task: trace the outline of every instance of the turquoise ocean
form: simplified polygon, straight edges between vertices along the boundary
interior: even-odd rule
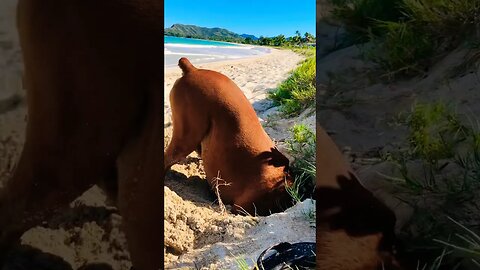
[[[223,42],[196,39],[165,36],[164,39],[165,67],[173,67],[177,65],[178,61],[181,57],[186,57],[194,64],[220,61],[237,59],[256,56],[266,54],[270,52],[270,49],[256,46]]]

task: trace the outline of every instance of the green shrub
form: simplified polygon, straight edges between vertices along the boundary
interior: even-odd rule
[[[295,157],[295,161],[292,165],[292,169],[296,174],[310,179],[314,182],[316,175],[316,170],[315,166],[316,158],[316,133],[303,124],[299,124],[295,125],[291,128],[292,135],[292,139],[286,141],[289,152]]]
[[[371,0],[331,0],[335,5],[334,13],[345,25],[348,33],[352,36],[358,36],[356,43],[371,41],[376,45],[370,53],[370,59],[380,64],[381,68],[387,71],[386,75],[393,77],[399,75],[412,75],[421,74],[431,63],[438,56],[453,49],[468,39],[478,40],[480,36],[480,1],[476,0]]]
[[[466,140],[466,127],[462,125],[458,117],[453,110],[443,103],[438,102],[431,104],[417,104],[414,108],[408,120],[407,124],[410,130],[409,139],[410,146],[415,157],[425,160],[431,164],[437,164],[439,159],[453,158],[455,154],[455,147],[461,142]]]
[[[378,28],[385,32],[384,37],[372,37],[372,40],[377,41],[370,56],[370,59],[380,64],[382,69],[387,70],[390,77],[394,77],[398,74],[412,74],[421,73],[424,68],[428,65],[428,61],[433,55],[436,45],[430,36],[418,33],[418,30],[412,22],[399,22],[377,21]]]
[[[286,188],[288,192],[294,201],[298,202],[313,194],[316,176],[316,168],[315,164],[316,154],[316,134],[306,126],[303,124],[299,124],[294,126],[290,129],[292,136],[292,138],[286,141],[289,152],[295,159],[291,166],[291,171],[295,177],[293,185]]]
[[[349,38],[357,42],[364,42],[368,40],[370,33],[379,34],[379,30],[376,26],[375,21],[379,20],[386,21],[395,21],[399,19],[401,15],[400,9],[398,7],[402,0],[331,0],[334,7],[333,12],[334,16],[344,23],[347,31],[350,35]]]
[[[430,104],[416,104],[404,121],[408,129],[408,139],[406,147],[388,154],[387,156],[398,164],[406,185],[410,189],[416,192],[433,191],[444,193],[454,194],[463,190],[462,181],[451,181],[442,185],[440,189],[447,189],[440,191],[436,178],[445,164],[444,160],[459,160],[464,163],[465,168],[471,164],[470,158],[464,157],[461,158],[459,151],[460,147],[466,145],[470,147],[474,141],[476,134],[472,129],[462,124],[458,116],[450,107],[443,103],[439,102]],[[423,181],[409,178],[407,163],[412,160],[418,160],[422,162],[426,179]]]
[[[294,125],[290,130],[292,133],[292,138],[286,141],[288,150],[296,160],[292,164],[292,170],[296,176],[295,182],[289,191],[294,199],[298,201],[305,196],[304,195],[312,192],[315,184],[316,170],[315,164],[316,154],[316,134],[306,126],[302,124]]]
[[[269,93],[269,98],[273,100],[275,105],[281,105],[281,111],[290,116],[299,114],[303,110],[309,107],[314,106],[315,102],[316,87],[315,83],[316,67],[316,60],[314,56],[307,59],[298,67],[294,70],[287,80],[281,83],[275,91]]]
[[[480,2],[477,0],[403,0],[405,8],[410,18],[418,22],[425,31],[431,35],[442,38],[455,38],[470,33],[479,25]]]
[[[315,57],[316,50],[315,47],[295,47],[289,46],[291,47],[286,47],[289,49],[308,58]]]

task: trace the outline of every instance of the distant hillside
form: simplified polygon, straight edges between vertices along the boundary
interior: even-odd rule
[[[258,40],[259,38],[253,35],[246,34],[242,34],[239,36],[242,36],[244,38],[251,38],[253,40]]]
[[[262,36],[259,38],[253,35],[247,34],[238,34],[226,29],[216,27],[214,28],[200,27],[195,25],[173,24],[170,28],[165,28],[164,32],[165,36],[170,36],[202,39],[249,44],[254,44],[264,46],[311,46],[311,44],[315,44],[315,38],[311,33],[306,33],[302,36],[300,32],[297,30],[294,36],[286,37],[282,34],[274,37],[266,37]]]
[[[217,40],[224,41],[243,41],[246,37],[244,35],[240,35],[225,29],[221,28],[211,28],[201,27],[193,25],[175,24],[170,27],[171,28],[166,28],[164,33],[168,36],[172,36],[192,38],[207,39]],[[245,35],[251,38],[255,36],[250,35]]]

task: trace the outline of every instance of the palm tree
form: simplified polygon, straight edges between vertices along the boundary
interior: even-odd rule
[[[258,41],[258,44],[261,45],[273,45],[273,39],[271,38],[261,36]]]
[[[298,30],[295,32],[295,36],[293,36],[291,40],[292,40],[293,43],[297,45],[301,43],[302,41],[301,35],[299,31]]]
[[[260,36],[257,42],[258,42],[259,45],[266,45],[265,42],[266,42],[265,39],[266,41],[265,37],[261,36]]]
[[[315,37],[311,34],[307,32],[304,35],[304,39],[306,43],[311,43],[315,41]]]
[[[273,38],[273,42],[274,46],[281,46],[285,44],[286,40],[285,36],[281,34],[282,35],[279,35]]]

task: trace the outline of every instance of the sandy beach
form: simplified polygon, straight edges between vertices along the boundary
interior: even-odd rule
[[[239,261],[244,261],[251,266],[262,251],[281,242],[315,241],[315,228],[306,217],[306,213],[312,212],[315,207],[314,201],[308,200],[289,209],[285,212],[265,217],[250,217],[238,216],[227,213],[222,213],[204,178],[201,159],[194,152],[184,162],[174,165],[165,180],[165,231],[166,269],[237,269]],[[232,79],[240,88],[253,106],[263,126],[282,152],[287,153],[282,142],[290,136],[289,128],[297,123],[304,123],[314,130],[315,126],[315,116],[311,111],[294,118],[284,119],[278,114],[278,107],[274,107],[271,101],[266,99],[269,91],[276,88],[304,58],[288,50],[271,49],[271,53],[253,58],[247,58],[229,61],[200,64],[196,67],[218,71]],[[174,83],[181,75],[180,68],[168,68],[165,73],[165,146],[168,145],[171,133],[171,117],[168,95]]]

